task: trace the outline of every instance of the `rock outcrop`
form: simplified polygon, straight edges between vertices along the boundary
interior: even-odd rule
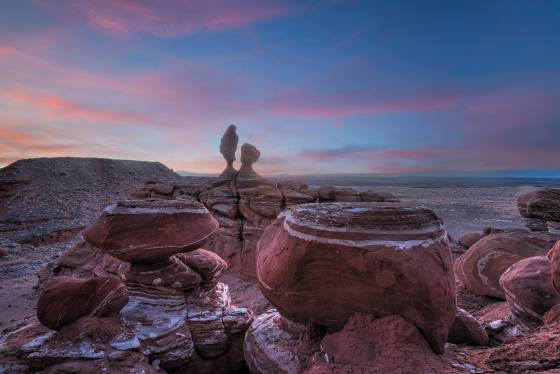
[[[188,371],[200,373],[218,373],[244,369],[243,348],[243,336],[253,318],[249,310],[232,306],[228,286],[217,281],[227,265],[216,254],[199,248],[217,228],[217,223],[201,203],[191,200],[171,200],[147,199],[123,201],[107,211],[86,232],[85,238],[91,242],[77,246],[62,258],[56,268],[56,274],[43,287],[38,307],[39,320],[49,327],[60,331],[50,332],[32,324],[25,330],[16,330],[0,344],[0,356],[12,365],[19,365],[25,373],[41,368],[53,373],[71,369],[82,372],[119,372],[119,365],[127,367],[123,372],[159,372]]]
[[[531,230],[540,231],[547,231],[549,228],[549,222],[560,222],[560,189],[546,188],[528,192],[518,196],[517,200],[517,204],[520,215],[526,219],[527,225]]]
[[[475,243],[470,249],[456,260],[454,266],[456,276],[460,279],[467,288],[479,295],[505,299],[504,293],[499,284],[499,278],[511,265],[525,258],[546,255],[547,251],[558,239],[556,235],[541,233],[534,233],[518,231],[493,234],[489,235]]]
[[[555,305],[560,304],[560,295],[553,286],[551,277],[550,266],[550,262],[546,256],[538,256],[524,259],[514,264],[503,273],[499,281],[513,314],[521,325],[528,329],[534,329],[544,324],[544,315]]]
[[[253,170],[253,164],[259,160],[260,156],[260,151],[253,145],[248,143],[244,143],[241,148],[241,166],[238,173],[237,178],[248,179],[252,179],[260,176]]]
[[[350,316],[357,312],[370,313],[378,318],[395,314],[399,314],[413,322],[436,352],[441,352],[455,315],[455,288],[446,232],[440,219],[430,210],[405,206],[393,203],[331,203],[327,204],[307,204],[290,208],[269,226],[259,240],[257,263],[258,280],[264,295],[284,316],[302,323],[312,323],[334,329],[342,328]]]

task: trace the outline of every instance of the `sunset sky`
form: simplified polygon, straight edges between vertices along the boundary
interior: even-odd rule
[[[156,1],[5,0],[0,2],[0,167],[22,158],[64,156],[86,156],[160,161],[176,170],[213,173],[225,168],[219,149],[220,137],[228,124],[236,124],[241,143],[250,142],[261,150],[262,158],[254,167],[263,174],[290,173],[404,173],[560,176],[560,1],[521,0],[493,1],[276,1],[272,0]]]

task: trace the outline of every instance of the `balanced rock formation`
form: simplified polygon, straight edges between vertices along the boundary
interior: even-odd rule
[[[104,277],[88,279],[89,280],[63,276],[52,279],[41,291],[37,306],[37,315],[40,322],[54,330],[58,330],[64,326],[68,325],[82,317],[89,316],[106,317],[116,315],[128,302],[128,290],[118,277]]]
[[[61,330],[47,333],[35,324],[11,334],[6,344],[0,342],[0,357],[25,372],[44,370],[51,372],[160,372],[224,373],[244,369],[243,348],[243,337],[253,318],[249,310],[232,305],[228,287],[217,281],[227,266],[216,254],[199,248],[217,228],[217,223],[200,202],[190,200],[147,199],[124,201],[107,210],[94,225],[86,230],[85,239],[91,241],[77,246],[61,258],[60,263],[52,269],[54,273],[43,287],[38,306],[38,319],[48,327]]]
[[[548,253],[548,257],[550,261],[551,272],[551,276],[552,282],[557,291],[560,292],[560,241],[558,241],[551,249]]]
[[[548,231],[548,226],[547,222],[560,222],[560,189],[552,189],[548,188],[528,192],[518,196],[517,200],[517,204],[520,215],[524,218],[526,218],[527,224],[530,229],[538,231]]]
[[[455,317],[455,287],[446,232],[440,219],[431,210],[406,206],[396,203],[317,203],[294,206],[288,209],[265,230],[258,243],[257,267],[258,279],[262,292],[283,316],[300,323],[311,323],[331,329],[341,329],[355,312],[369,313],[378,318],[398,314],[413,322],[435,352],[442,352],[449,329]]]
[[[546,255],[547,251],[558,240],[557,236],[544,233],[535,233],[517,231],[493,234],[489,235],[475,243],[468,251],[455,260],[454,266],[455,274],[468,289],[481,296],[488,296],[505,299],[505,295],[499,283],[500,276],[513,264],[525,258]]]
[[[238,141],[238,136],[236,132],[237,129],[235,125],[231,124],[226,130],[221,139],[220,146],[220,151],[227,163],[227,165],[225,169],[220,176],[220,178],[225,179],[232,179],[236,176],[237,172],[233,166],[233,162],[236,160],[235,154],[237,149]]]
[[[260,156],[260,151],[253,145],[248,143],[244,143],[241,148],[241,166],[238,173],[237,178],[247,178],[251,179],[259,176],[253,169],[253,164],[259,160]]]
[[[553,286],[551,278],[550,263],[546,256],[539,256],[524,259],[514,264],[503,273],[499,280],[513,314],[519,323],[528,329],[534,329],[544,324],[544,315],[554,306],[560,303],[560,295]]]
[[[184,200],[141,199],[120,201],[107,207],[98,222],[87,228],[83,234],[85,239],[92,245],[123,261],[139,264],[146,263],[153,263],[164,260],[176,253],[185,252],[199,248],[218,230],[219,224],[202,204],[192,199]]]

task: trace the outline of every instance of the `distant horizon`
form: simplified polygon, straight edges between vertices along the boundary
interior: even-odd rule
[[[361,176],[368,177],[405,177],[462,178],[472,177],[487,178],[509,178],[550,179],[560,179],[560,170],[556,171],[552,170],[548,171],[540,170],[505,170],[483,171],[453,171],[438,173],[359,173],[330,172],[324,173],[295,173],[285,172],[272,174],[259,172],[258,163],[255,166],[255,170],[264,177],[294,177],[303,176],[307,177],[352,176],[357,177]],[[48,157],[22,158],[9,163],[0,163],[0,169],[4,168],[15,162],[25,160],[40,158],[85,158],[104,159],[126,161],[149,162],[158,162],[172,170],[179,175],[187,176],[215,177],[219,176],[222,170],[214,172],[195,172],[187,170],[178,170],[171,167],[163,162],[155,160],[147,160],[119,158],[113,158],[89,156],[54,156]],[[225,160],[223,166],[225,168]]]
[[[252,143],[262,152],[256,168],[262,175],[345,173],[404,175],[445,175],[450,174],[560,176],[560,2],[552,0],[532,1],[481,0],[465,1],[358,1],[238,0],[192,1],[169,0],[162,4],[140,0],[131,5],[121,1],[45,1],[24,0],[0,2],[0,166],[22,158],[62,156],[95,156],[116,159],[158,160],[176,170],[187,170],[197,173],[220,173],[224,163],[219,151],[220,138],[229,124],[238,126],[239,144]]]

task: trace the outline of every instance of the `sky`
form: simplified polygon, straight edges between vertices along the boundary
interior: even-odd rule
[[[176,170],[216,174],[226,166],[219,152],[220,137],[229,124],[237,125],[240,145],[246,141],[260,148],[262,158],[253,166],[261,174],[368,173],[508,175],[560,177],[560,2],[555,0],[413,1],[334,0],[296,1],[256,0],[153,1],[147,0],[8,0],[0,2],[0,167],[22,158],[66,156],[97,157],[159,161]]]

